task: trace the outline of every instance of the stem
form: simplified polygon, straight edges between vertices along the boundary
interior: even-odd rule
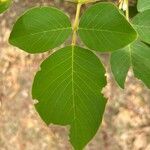
[[[123,1],[124,0],[119,0],[119,9],[122,9]]]
[[[82,4],[80,3],[78,3],[77,6],[76,14],[73,26],[73,30],[72,43],[73,46],[76,45],[77,37],[77,33],[76,33],[78,29],[79,21],[80,12]]]
[[[129,0],[125,0],[126,8],[126,18],[129,22]]]

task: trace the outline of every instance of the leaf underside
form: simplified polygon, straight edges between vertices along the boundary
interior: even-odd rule
[[[132,21],[133,26],[138,33],[139,34],[139,38],[143,41],[149,44],[150,44],[150,10],[146,10],[146,11],[140,13],[135,16]]]
[[[116,51],[112,53],[110,63],[111,61],[111,68],[114,76],[117,82],[120,86],[120,87],[124,88],[124,83],[130,66],[133,71],[135,76],[136,77],[144,82],[147,87],[150,88],[150,47],[140,41],[137,41],[122,49]]]
[[[105,86],[106,82],[105,75],[105,71],[99,59],[90,51],[77,46],[73,47],[72,46],[68,46],[54,53],[42,63],[40,71],[36,75],[34,80],[32,92],[33,98],[39,101],[35,106],[42,119],[48,124],[52,123],[60,125],[70,125],[71,128],[69,137],[72,144],[76,150],[82,150],[85,145],[91,140],[96,133],[100,125],[104,111],[106,102],[105,99],[101,93],[102,88]]]
[[[93,50],[100,51],[111,51],[119,49],[127,45],[136,39],[137,35],[135,31],[129,23],[125,18],[119,11],[117,7],[114,4],[110,3],[99,3],[94,5],[85,11],[85,12],[81,17],[78,32],[81,39],[87,47]]]
[[[71,23],[69,19],[64,13],[57,9],[52,7],[39,7],[28,10],[23,16],[22,16],[18,19],[14,26],[10,36],[9,41],[11,44],[20,48],[27,52],[32,53],[38,53],[47,51],[56,47],[63,43],[69,36],[72,30],[71,27]]]
[[[138,0],[137,7],[138,11],[140,12],[150,9],[150,0]]]

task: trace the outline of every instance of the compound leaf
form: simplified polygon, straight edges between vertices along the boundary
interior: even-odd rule
[[[133,26],[138,33],[139,34],[139,38],[143,41],[149,44],[150,44],[150,10],[146,10],[146,11],[140,13],[135,16],[132,21]]]
[[[110,51],[119,49],[127,45],[136,39],[137,35],[135,31],[129,23],[125,18],[119,11],[115,5],[111,3],[99,3],[92,6],[88,9],[85,12],[81,18],[78,31],[81,39],[87,47],[93,50],[100,51]]]
[[[47,51],[58,46],[64,42],[67,39],[71,32],[71,23],[69,19],[64,13],[57,9],[52,7],[37,7],[39,8],[34,8],[28,11],[22,16],[18,19],[14,26],[10,36],[9,41],[12,45],[16,46],[30,53],[38,53]]]
[[[136,77],[144,82],[147,87],[150,88],[150,47],[140,41],[137,41],[122,49],[115,51],[112,53],[110,63],[111,61],[111,68],[114,76],[117,82],[120,86],[120,87],[124,88],[124,84],[126,77],[128,71],[131,66],[135,76]]]
[[[11,3],[11,0],[0,0],[0,13],[5,12],[3,11],[7,10]]]
[[[40,71],[36,75],[34,80],[32,92],[33,98],[39,101],[35,106],[42,119],[46,122],[46,124],[70,125],[70,140],[72,144],[76,150],[82,150],[85,145],[89,142],[96,133],[100,125],[104,111],[106,102],[101,92],[102,88],[106,85],[105,72],[103,66],[97,57],[91,51],[78,47],[68,46],[54,53],[42,63]]]
[[[150,0],[138,0],[137,7],[138,11],[140,12],[150,9]]]

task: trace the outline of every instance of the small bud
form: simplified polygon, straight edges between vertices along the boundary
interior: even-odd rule
[[[128,6],[126,0],[124,0],[123,6],[122,7],[123,11],[126,11]]]
[[[119,2],[119,9],[121,10],[122,9],[123,1],[121,0]]]

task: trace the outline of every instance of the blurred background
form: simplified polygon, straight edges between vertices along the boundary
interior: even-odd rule
[[[35,110],[31,96],[31,87],[34,76],[40,64],[50,53],[32,55],[24,52],[8,44],[8,38],[13,25],[16,19],[28,8],[41,5],[51,5],[66,11],[71,17],[73,19],[75,11],[75,5],[68,2],[64,2],[59,0],[14,0],[11,8],[1,16],[0,14],[0,150],[73,150],[68,141],[68,132],[66,128],[52,125],[48,127],[44,124]],[[105,54],[101,55],[101,59],[106,66],[108,83],[104,90],[104,94],[108,99],[106,110],[104,116],[102,125],[94,138],[87,146],[84,150],[150,150],[150,91],[138,80],[133,77],[133,73],[129,71],[124,91],[117,86],[110,71],[109,62],[109,56]],[[84,9],[89,6],[84,6],[83,9]]]

